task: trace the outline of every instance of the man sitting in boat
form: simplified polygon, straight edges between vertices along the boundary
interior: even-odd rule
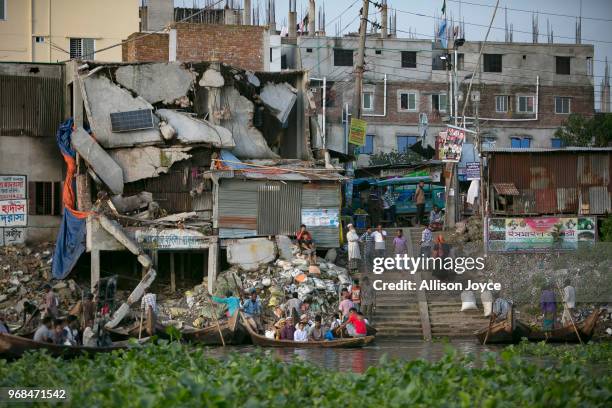
[[[64,330],[65,324],[65,320],[63,319],[55,319],[54,321],[53,336],[53,343],[57,345],[64,345],[66,338]]]
[[[316,315],[318,316],[315,316],[314,325],[310,328],[308,336],[309,340],[315,341],[319,341],[324,340],[325,330],[323,326],[322,325],[322,318],[320,315]]]
[[[297,342],[307,342],[308,340],[308,332],[305,327],[305,325],[303,322],[299,322],[295,331],[294,332],[293,336],[293,340]]]
[[[0,333],[10,334],[10,330],[8,326],[5,322],[4,316],[0,311]]]
[[[242,308],[245,313],[249,317],[253,318],[257,325],[258,330],[262,330],[261,314],[262,316],[262,306],[260,301],[258,298],[256,290],[252,289],[250,294],[250,298],[244,301]]]
[[[72,314],[67,317],[66,323],[63,330],[68,344],[74,346],[78,344],[78,318]]]
[[[227,309],[226,316],[229,317],[233,316],[240,307],[240,298],[233,296],[233,292],[229,289],[225,294],[225,298],[218,297],[216,296],[212,296],[212,300],[217,303],[223,304],[227,305]]]
[[[52,327],[53,318],[50,316],[45,316],[42,320],[41,324],[36,331],[33,338],[34,341],[52,343],[53,341],[53,333],[51,329]]]
[[[293,324],[293,320],[291,317],[287,317],[285,321],[285,324],[281,331],[280,336],[281,340],[294,340],[294,336],[295,328]]]
[[[348,320],[340,326],[340,331],[346,327],[349,337],[365,337],[367,333],[366,323],[363,319],[359,317],[357,311],[353,306],[349,312]]]
[[[506,319],[509,311],[512,306],[506,299],[500,297],[496,299],[493,305],[492,312],[494,317],[494,321],[501,321]]]

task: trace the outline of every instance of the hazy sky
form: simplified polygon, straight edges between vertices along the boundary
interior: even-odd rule
[[[541,43],[546,43],[547,19],[552,25],[555,43],[575,43],[575,17],[565,17],[559,15],[579,16],[581,0],[500,0],[500,6],[492,26],[502,29],[492,29],[489,35],[489,41],[504,41],[504,6],[514,9],[539,11],[539,30]],[[599,85],[603,76],[606,56],[612,61],[612,0],[582,0],[582,35],[583,43],[590,43],[595,45],[594,78],[596,105],[599,108]],[[409,13],[417,13],[428,16],[439,15],[443,0],[388,0],[389,7],[397,9],[397,19],[398,37],[406,37],[408,31],[417,32],[417,38],[431,38],[435,19]],[[461,13],[465,22],[466,40],[483,40],[494,8],[496,0],[468,0],[469,5],[464,1],[447,1],[447,16],[451,14],[457,19]],[[329,35],[335,35],[337,23],[346,28],[344,32],[357,31],[357,16],[363,0],[317,0],[317,8],[323,4],[326,14],[326,30]],[[532,20],[531,12],[508,10],[508,23],[514,25],[514,42],[531,42]],[[276,19],[278,28],[287,21],[289,0],[276,0]],[[298,20],[307,12],[308,0],[296,0],[298,16]],[[205,5],[206,0],[175,0],[177,6]],[[370,13],[377,13],[370,19],[379,21],[380,15],[374,6],[370,3]],[[259,0],[262,17],[264,5],[268,0]],[[252,0],[253,5],[258,5],[258,0]],[[243,2],[239,0],[234,0],[235,5]],[[600,20],[589,19],[589,16]],[[476,4],[489,5],[484,7]]]

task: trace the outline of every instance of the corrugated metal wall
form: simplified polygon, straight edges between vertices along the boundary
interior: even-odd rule
[[[340,215],[341,199],[340,185],[337,183],[326,183],[318,184],[311,183],[303,185],[302,200],[302,209],[336,209]],[[333,248],[339,246],[339,228],[335,227],[309,227],[314,240],[318,247]]]
[[[44,77],[0,75],[0,135],[53,136],[63,119],[63,98],[64,92],[62,79]]]
[[[277,182],[269,182],[259,186],[258,191],[258,206],[257,229],[258,235],[291,235],[299,228],[301,217],[302,183],[290,182],[283,183]]]
[[[544,214],[554,214],[567,213],[597,215],[612,211],[610,200],[612,189],[610,177],[611,152],[594,152],[502,153],[491,154],[489,162],[489,183],[513,182],[521,194],[512,209],[515,214],[533,213]]]
[[[249,181],[230,179],[222,179],[219,184],[218,203],[218,211],[219,217],[218,224],[219,228],[230,229],[241,229],[252,230],[255,234],[257,229],[258,199],[258,188],[266,182],[254,181]]]

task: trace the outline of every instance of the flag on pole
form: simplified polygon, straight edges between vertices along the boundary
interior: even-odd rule
[[[445,15],[446,7],[446,0],[443,0],[442,12],[441,21],[438,32],[438,36],[440,40],[441,44],[443,48],[448,48],[447,35],[446,31],[447,27],[446,14]]]

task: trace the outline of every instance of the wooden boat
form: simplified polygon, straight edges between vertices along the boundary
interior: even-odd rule
[[[236,313],[231,318],[219,323],[219,328],[216,324],[200,329],[189,327],[181,328],[182,338],[187,341],[205,345],[213,346],[224,345],[237,345],[244,344],[249,337],[247,332],[239,317],[240,313]],[[223,341],[220,338],[219,329],[223,336]]]
[[[9,334],[0,333],[0,357],[5,358],[20,358],[27,350],[45,350],[54,357],[63,357],[68,358],[83,355],[108,352],[125,349],[132,347],[133,345],[126,341],[113,343],[112,346],[104,347],[71,346],[61,345],[57,345],[49,343],[35,341],[31,339]],[[148,338],[139,340],[140,345],[149,339]]]
[[[253,344],[263,347],[308,348],[355,348],[362,347],[374,341],[375,336],[356,337],[344,338],[333,340],[298,342],[290,340],[281,340],[271,339],[257,333],[253,328],[248,320],[244,319],[244,326],[251,338]]]
[[[475,332],[476,337],[481,344],[514,344],[520,342],[521,338],[529,336],[530,329],[527,325],[514,318],[514,309],[512,306],[507,314],[506,319],[498,322],[493,323],[482,329]]]
[[[586,319],[581,322],[576,322],[575,325],[577,330],[580,335],[580,340],[578,337],[572,323],[568,325],[546,332],[539,329],[532,329],[527,337],[529,341],[539,342],[542,341],[560,343],[579,343],[581,339],[583,343],[587,343],[592,337],[598,320],[600,316],[605,310],[595,309]]]
[[[110,334],[113,341],[119,341],[126,340],[130,338],[146,337],[156,335],[162,338],[168,337],[166,333],[166,326],[158,322],[155,315],[150,307],[148,307],[145,318],[143,319],[142,330],[141,334],[140,321],[135,322],[128,327],[104,328]]]

